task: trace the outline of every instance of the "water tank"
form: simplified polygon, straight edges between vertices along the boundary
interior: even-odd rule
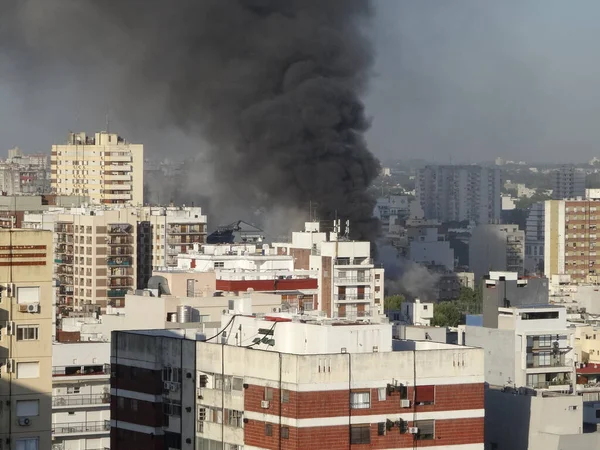
[[[187,323],[191,321],[191,307],[187,305],[181,305],[177,306],[177,316],[178,320],[176,320],[180,323]]]
[[[169,316],[169,322],[177,322],[177,314],[175,313],[170,313]]]

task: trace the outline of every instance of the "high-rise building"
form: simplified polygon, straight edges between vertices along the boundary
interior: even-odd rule
[[[556,200],[567,199],[585,198],[586,192],[585,187],[586,175],[583,170],[570,166],[564,166],[557,170],[553,174],[553,185],[552,198]]]
[[[0,427],[0,447],[12,450],[43,450],[51,448],[52,374],[53,283],[52,278],[52,234],[47,231],[14,230],[0,230]]]
[[[368,448],[393,449],[421,447],[484,450],[484,357],[482,349],[428,341],[392,341],[392,326],[388,324],[363,324],[347,321],[314,319],[308,316],[268,315],[261,319],[236,314],[223,316],[219,335],[210,337],[191,328],[181,329],[134,331],[114,331],[111,341],[111,450],[180,448],[185,449],[329,449]]]
[[[469,265],[471,270],[475,275],[475,280],[477,284],[481,278],[490,271],[500,271],[515,272],[522,276],[524,272],[525,242],[525,232],[519,229],[518,225],[508,224],[503,225],[479,225],[474,228],[469,243]]]
[[[525,270],[529,273],[543,273],[544,255],[544,239],[545,227],[544,223],[545,205],[542,201],[534,204],[530,207],[526,221],[525,240]]]
[[[580,200],[550,200],[545,202],[545,226],[544,275],[549,278],[555,275],[567,274],[571,276],[571,281],[575,283],[586,282],[597,282],[600,269],[600,256],[598,255],[600,231],[600,201]]]
[[[472,221],[479,224],[495,223],[500,220],[501,210],[501,196],[502,178],[500,169],[493,167],[484,167],[473,165],[451,165],[449,166],[427,166],[419,171],[416,183],[416,194],[423,210],[426,219],[435,219],[443,222],[456,221]]]
[[[143,145],[128,143],[118,135],[105,132],[100,132],[89,138],[85,133],[69,133],[67,144],[63,145],[53,145],[51,156],[51,172],[52,188],[57,195],[87,195],[93,204],[120,204],[143,205]]]
[[[26,155],[17,147],[8,150],[8,158],[0,162],[0,191],[5,195],[38,195],[51,193],[50,178],[50,171],[47,155],[34,154]]]

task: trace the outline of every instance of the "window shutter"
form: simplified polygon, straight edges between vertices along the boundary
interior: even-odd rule
[[[433,403],[435,396],[435,385],[429,385],[425,386],[416,386],[416,394],[415,403]]]

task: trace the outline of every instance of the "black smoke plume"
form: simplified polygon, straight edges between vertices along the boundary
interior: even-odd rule
[[[91,101],[83,108],[94,108],[107,99],[125,120],[147,127],[175,126],[204,139],[202,164],[208,164],[211,182],[216,184],[214,196],[221,205],[249,205],[292,208],[308,212],[310,201],[317,209],[319,219],[350,219],[355,237],[372,237],[376,223],[372,220],[373,200],[366,190],[378,172],[378,162],[368,150],[363,135],[369,126],[361,98],[369,77],[373,55],[363,28],[372,14],[370,0],[3,0],[0,6],[0,70],[29,96],[40,86],[47,88],[51,80],[67,80]],[[173,156],[176,148],[163,148],[164,156]]]

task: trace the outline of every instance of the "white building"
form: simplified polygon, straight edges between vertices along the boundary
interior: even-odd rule
[[[83,133],[69,133],[66,145],[52,145],[51,165],[52,188],[57,195],[84,195],[89,197],[91,202],[95,204],[120,204],[143,205],[143,145],[127,143],[124,139],[117,135],[106,132],[95,133],[95,137],[90,137]]]
[[[406,218],[410,212],[410,202],[408,196],[394,195],[389,195],[391,196],[378,198],[374,211],[374,217],[380,220],[382,229],[384,233],[393,235],[398,234],[399,220]]]
[[[419,233],[416,235],[409,236],[408,258],[412,261],[427,266],[441,266],[451,272],[454,268],[455,263],[454,256],[454,251],[450,246],[450,242],[445,240],[444,236],[439,234],[437,227],[419,227],[415,229]]]
[[[425,218],[439,220],[443,222],[454,221],[471,221],[481,224],[493,223],[500,220],[501,210],[501,172],[499,168],[493,167],[488,168],[474,165],[468,166],[428,166],[420,170],[416,183],[416,195],[424,211]]]
[[[508,225],[479,225],[473,229],[469,245],[469,265],[470,269],[475,275],[475,280],[480,280],[482,276],[486,274],[490,271],[499,271],[516,272],[522,276],[524,272],[525,240],[525,233],[518,228],[518,225]]]
[[[538,305],[506,308],[499,308],[498,327],[494,328],[467,326],[465,339],[466,345],[479,346],[485,349],[486,361],[486,382],[494,386],[510,386],[544,390],[573,391],[575,383],[575,371],[574,330],[568,326],[566,308],[558,306]]]
[[[96,342],[84,342],[82,343],[54,343],[52,347],[52,363],[53,367],[52,382],[52,450],[110,449],[110,343]]]

